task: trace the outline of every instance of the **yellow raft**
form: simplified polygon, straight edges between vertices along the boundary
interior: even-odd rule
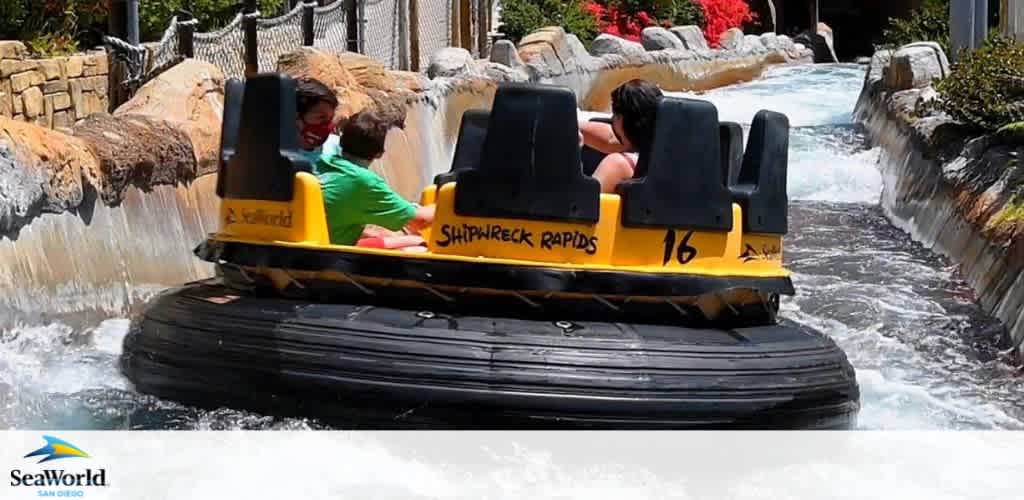
[[[420,203],[436,205],[435,222],[424,233],[428,252],[415,254],[393,250],[331,245],[319,182],[297,150],[294,116],[294,82],[281,75],[260,75],[246,83],[228,83],[218,189],[222,227],[197,249],[197,256],[218,264],[223,280],[231,286],[324,302],[361,302],[427,310],[449,309],[533,316],[581,317],[598,320],[711,324],[774,324],[779,295],[793,294],[789,273],[782,265],[782,240],[787,228],[786,174],[789,124],[785,116],[763,110],[754,117],[745,154],[739,125],[719,122],[715,106],[703,101],[666,97],[660,105],[653,148],[638,159],[647,176],[621,184],[617,194],[601,194],[598,183],[584,173],[578,141],[575,97],[568,89],[534,85],[505,85],[498,88],[491,112],[473,110],[464,115],[452,169],[422,191]]]

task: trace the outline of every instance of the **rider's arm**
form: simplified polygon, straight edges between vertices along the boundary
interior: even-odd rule
[[[579,125],[584,144],[594,149],[606,154],[621,152],[625,151],[623,145],[619,142],[614,133],[610,124],[600,122],[580,121]]]

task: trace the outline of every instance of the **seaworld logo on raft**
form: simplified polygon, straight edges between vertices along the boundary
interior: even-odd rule
[[[267,225],[288,228],[292,227],[292,221],[293,218],[291,210],[279,210],[276,214],[267,212],[263,209],[249,210],[241,209],[241,220],[234,208],[228,208],[228,212],[225,218],[225,225],[229,225],[240,221],[245,224],[256,225]]]
[[[85,491],[81,488],[92,487],[103,487],[108,486],[106,478],[106,469],[93,470],[88,468],[80,472],[70,472],[64,469],[47,469],[31,472],[24,472],[20,469],[13,469],[10,474],[12,487],[33,487],[66,488],[58,490],[52,489],[37,489],[37,497],[84,497]],[[60,459],[73,458],[90,458],[90,455],[78,447],[64,440],[51,436],[43,436],[46,445],[25,455],[24,458],[41,457],[37,464]]]
[[[476,241],[487,241],[506,242],[518,245],[524,245],[532,248],[536,247],[534,240],[534,234],[524,228],[509,228],[496,224],[489,224],[480,226],[468,224],[454,225],[443,224],[440,229],[442,239],[437,239],[436,244],[443,248],[451,245],[466,244]],[[540,233],[539,244],[540,249],[551,250],[558,248],[566,248],[580,250],[591,256],[597,252],[598,237],[577,231],[544,231]]]

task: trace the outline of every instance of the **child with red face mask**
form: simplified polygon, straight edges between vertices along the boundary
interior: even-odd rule
[[[336,128],[334,117],[339,102],[333,91],[322,83],[314,79],[303,79],[296,82],[297,106],[298,117],[297,122],[301,151],[309,160],[315,171],[317,161],[323,155],[340,154],[340,139],[334,132]]]

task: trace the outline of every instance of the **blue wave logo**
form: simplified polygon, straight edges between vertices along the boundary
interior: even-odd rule
[[[44,457],[36,463],[48,462],[52,460],[77,457],[84,458],[89,458],[88,454],[76,446],[58,438],[50,436],[42,436],[47,443],[47,445],[29,453],[23,458],[27,458],[39,456]]]

